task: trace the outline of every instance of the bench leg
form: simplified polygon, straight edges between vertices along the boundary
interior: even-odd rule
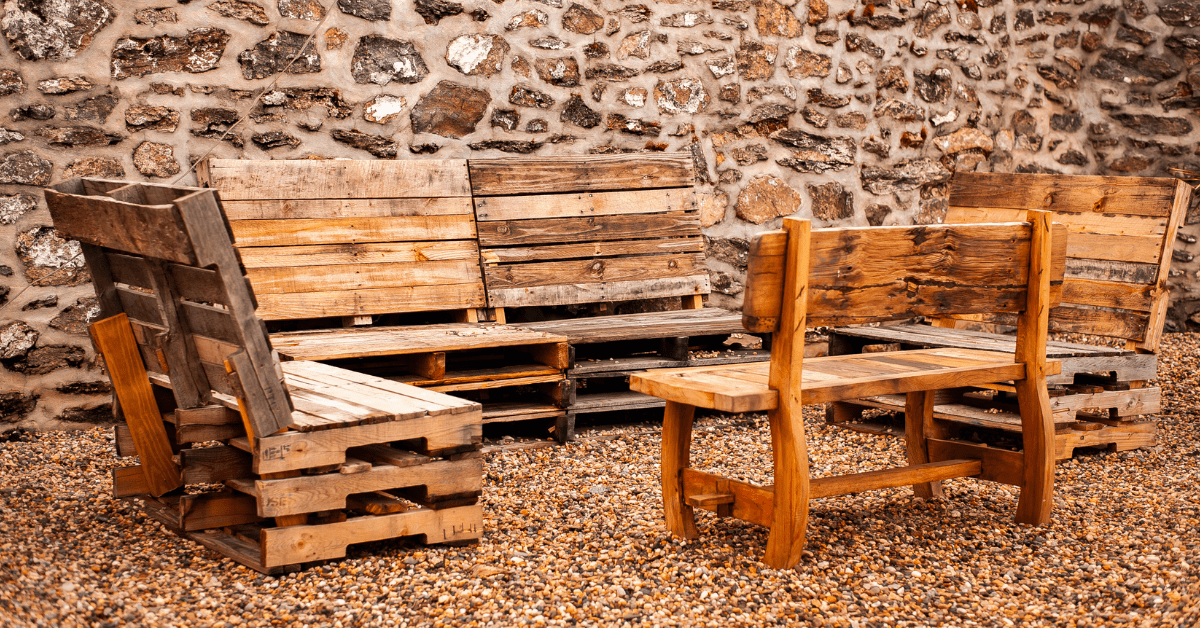
[[[905,411],[905,436],[908,464],[913,465],[930,463],[928,452],[927,438],[939,436],[933,423],[935,391],[916,391],[907,393]],[[912,485],[916,496],[927,499],[943,496],[941,481],[935,481]]]
[[[693,507],[686,503],[682,483],[682,470],[690,466],[690,453],[695,406],[670,401],[666,401],[662,434],[662,453],[661,457],[662,491],[667,530],[672,534],[687,539],[694,539],[700,537],[695,522]]]
[[[781,398],[780,408],[768,412],[771,428],[774,465],[774,481],[773,517],[764,562],[775,569],[786,569],[794,567],[799,561],[805,544],[810,492],[809,465],[800,403],[789,404]]]
[[[1027,379],[1016,383],[1018,402],[1022,419],[1022,432],[1024,448],[1024,483],[1021,488],[1016,517],[1017,522],[1042,526],[1050,521],[1053,504],[1054,454],[1055,439],[1053,422],[1049,399],[1044,380]]]

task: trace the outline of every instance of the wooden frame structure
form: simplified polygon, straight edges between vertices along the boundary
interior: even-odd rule
[[[666,399],[662,447],[662,489],[668,529],[678,536],[697,538],[693,508],[702,508],[770,527],[765,562],[775,568],[790,568],[800,560],[811,499],[911,484],[922,497],[940,494],[940,480],[973,476],[1021,487],[1016,520],[1039,525],[1050,521],[1053,487],[1052,422],[1045,380],[1059,365],[1044,358],[1049,308],[1060,299],[1066,230],[1052,227],[1048,212],[1030,211],[1027,223],[811,230],[807,221],[785,218],[784,230],[760,234],[752,245],[743,321],[747,330],[774,333],[770,365],[733,365],[647,372],[630,378],[634,389]],[[824,478],[811,478],[801,410],[802,405],[886,393],[906,394],[907,467]],[[805,327],[934,315],[989,313],[1006,312],[1019,316],[1016,355],[975,350],[941,349],[803,359]],[[692,418],[696,406],[730,412],[767,411],[770,422],[775,485],[762,488],[690,468]],[[951,440],[932,414],[934,392],[942,388],[1014,381],[1020,398],[1024,452],[1005,451]]]

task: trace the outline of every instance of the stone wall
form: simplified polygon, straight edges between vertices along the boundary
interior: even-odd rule
[[[242,0],[6,0],[0,27],[6,41],[0,59],[0,210],[0,417],[0,423],[64,428],[106,419],[108,386],[84,329],[96,305],[76,246],[55,236],[38,186],[79,175],[194,184],[187,166],[202,155],[255,159],[318,157],[404,159],[685,150],[695,155],[717,304],[738,305],[748,238],[787,215],[811,216],[819,226],[936,223],[945,212],[946,181],[954,170],[1172,175],[1169,166],[1198,172],[1196,113],[1200,100],[1200,0],[1044,1],[996,0],[885,0],[873,4],[831,0]],[[1190,227],[1177,246],[1175,328],[1200,324],[1199,246]],[[315,38],[272,87],[272,81],[315,31]]]

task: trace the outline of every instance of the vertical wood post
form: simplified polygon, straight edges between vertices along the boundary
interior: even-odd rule
[[[1049,522],[1053,503],[1054,456],[1054,427],[1046,383],[1046,349],[1050,296],[1051,212],[1031,210],[1026,215],[1031,226],[1030,263],[1026,306],[1019,316],[1015,354],[1015,360],[1026,365],[1025,378],[1015,383],[1022,422],[1024,476],[1016,516],[1017,522],[1039,525]]]
[[[933,414],[936,391],[916,391],[907,393],[905,409],[905,439],[908,464],[914,465],[930,463],[927,439],[932,435],[925,431],[933,426]],[[916,496],[926,499],[943,496],[941,481],[937,481],[914,484],[913,489]]]
[[[694,406],[667,400],[664,415],[664,421],[662,433],[662,453],[661,457],[662,491],[667,529],[674,535],[689,539],[699,538],[699,534],[695,524],[693,507],[686,503],[682,485],[682,470],[690,466],[690,453],[694,412]]]

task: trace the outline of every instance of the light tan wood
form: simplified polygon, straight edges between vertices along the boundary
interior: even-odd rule
[[[459,240],[473,238],[475,234],[474,222],[470,216],[456,215],[435,215],[431,216],[407,216],[380,218],[344,218],[235,221],[231,223],[238,246],[303,246],[348,243],[369,243],[399,241],[430,241],[450,239]]]
[[[330,198],[296,199],[252,199],[240,200],[224,198],[222,204],[230,221],[247,220],[316,219],[335,217],[388,217],[403,216],[469,214],[473,211],[470,197],[397,198],[391,197],[351,199]]]
[[[687,187],[693,184],[693,165],[690,153],[641,153],[625,155],[592,155],[567,157],[524,157],[496,159],[472,159],[469,163],[471,187],[475,196],[540,194],[654,188]]]
[[[576,216],[580,217],[675,212],[696,210],[690,188],[671,189],[629,190],[580,194],[562,194],[523,196],[500,196],[481,198],[475,201],[476,218],[480,221],[544,219]]]
[[[905,417],[905,443],[908,462],[912,466],[929,463],[926,428],[932,426],[935,396],[932,391],[913,391],[906,394]],[[914,493],[917,497],[928,499],[944,496],[940,482],[932,481],[913,485]]]
[[[699,533],[695,524],[693,506],[687,500],[682,474],[690,465],[690,454],[694,413],[694,406],[668,400],[664,417],[662,437],[662,451],[660,465],[665,518],[668,531],[683,538],[699,538]]]
[[[940,486],[940,481],[955,478],[978,476],[983,468],[979,459],[960,459],[918,464],[902,467],[837,476],[817,478],[811,480],[811,498],[823,498],[857,493],[866,491],[910,485],[917,486]]]
[[[1027,303],[1020,315],[1014,358],[1026,366],[1026,377],[1014,381],[1021,410],[1024,472],[1024,479],[1017,511],[1017,521],[1040,526],[1049,522],[1053,505],[1054,459],[1053,450],[1054,430],[1046,384],[1046,346],[1050,306],[1050,277],[1047,271],[1051,251],[1050,212],[1030,211],[1027,218],[1032,226],[1029,265],[1029,280]]]
[[[223,198],[233,200],[286,199],[470,197],[465,160],[239,160],[209,159],[206,165],[207,172],[201,181],[202,185],[219,189]]]

